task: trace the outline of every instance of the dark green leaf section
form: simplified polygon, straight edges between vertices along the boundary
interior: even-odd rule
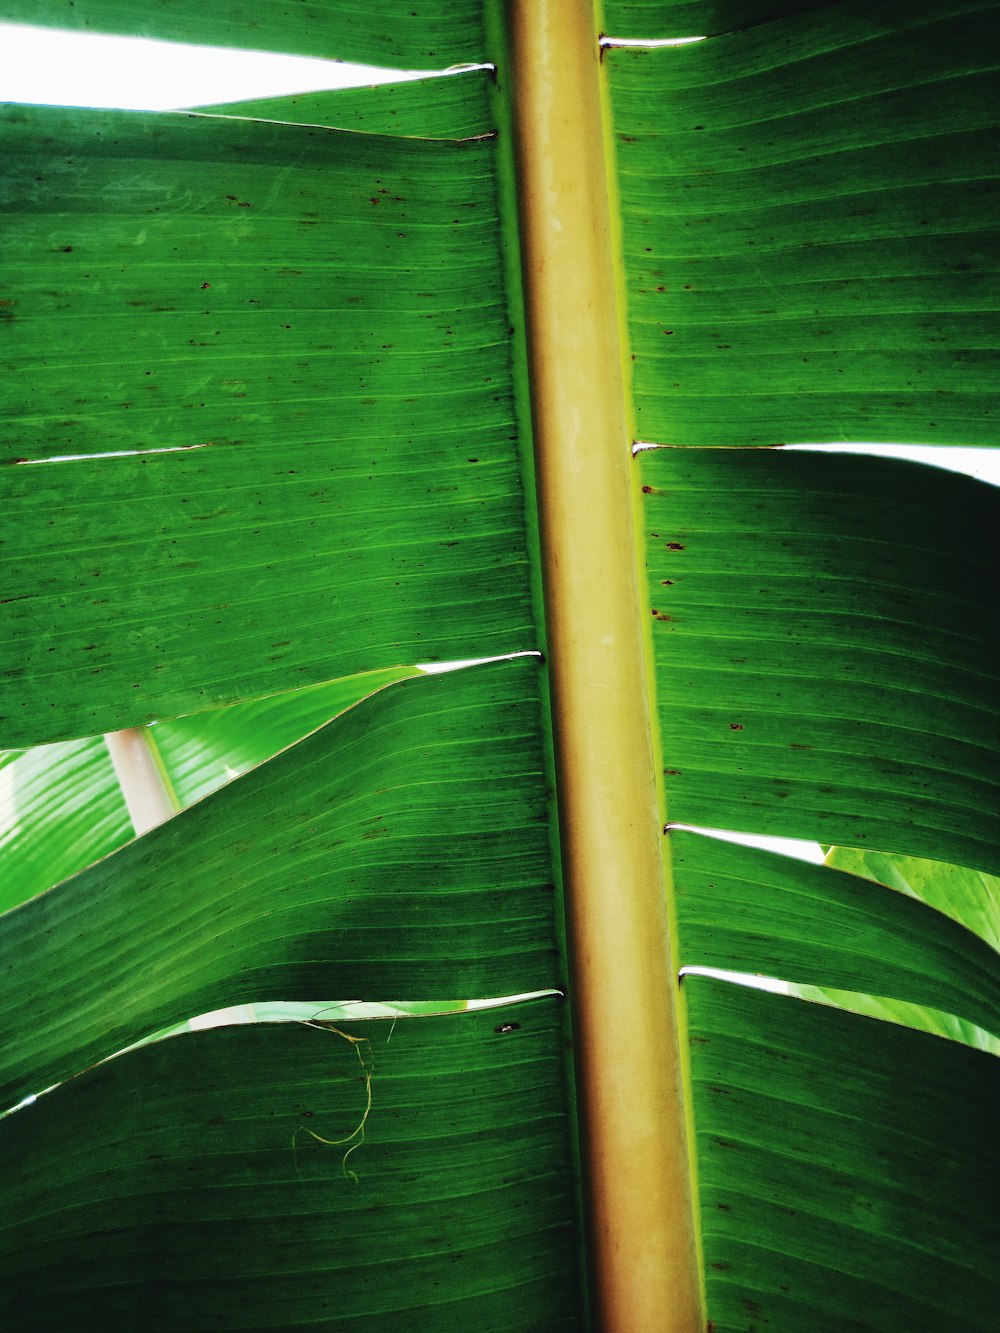
[[[11,908],[113,851],[133,836],[132,826],[103,737],[89,737],[5,754],[0,759],[0,862],[0,912]]]
[[[618,152],[638,437],[674,445],[743,445],[850,440],[974,445],[1000,443],[994,393],[1000,260],[995,142],[998,122],[996,12],[994,3],[918,5],[887,3],[824,7],[811,14],[682,48],[609,53]]]
[[[133,838],[133,830],[103,736],[77,739],[0,755],[0,788],[3,794],[0,835],[3,872],[0,878],[0,911],[8,910],[105,856]],[[181,806],[188,806],[328,721],[332,717],[382,686],[414,674],[413,669],[399,669],[353,677],[158,724],[149,734]]]
[[[4,6],[5,21],[74,30],[312,56],[394,67],[440,69],[459,62],[482,61],[485,44],[479,0],[450,0],[446,6],[431,0],[382,0],[375,6],[364,0],[142,0],[141,5],[129,0],[9,0]]]
[[[377,85],[370,88],[316,92],[203,107],[209,113],[326,126],[377,134],[459,139],[493,132],[494,126],[489,100],[490,72],[476,71],[460,75],[411,82]]]
[[[684,982],[689,1004],[694,1107],[709,1313],[717,1333],[747,1333],[768,1328],[790,1333],[940,1333],[944,1329],[993,1331],[1000,1295],[995,1261],[1000,1238],[995,1204],[1000,1184],[1000,1141],[996,1133],[996,1108],[1000,1101],[1000,1060],[951,1042],[815,1005],[695,977]]]
[[[345,448],[389,434],[413,449],[442,432],[506,445],[510,418],[508,328],[501,267],[494,145],[439,143],[199,115],[10,107],[0,117],[5,233],[4,299],[8,459],[218,444],[265,444],[277,455],[342,439]]]
[[[827,857],[828,864],[855,875],[886,885],[924,901],[958,921],[1000,950],[1000,879],[993,875],[943,862],[844,847],[833,847]]]
[[[0,1153],[7,1200],[0,1232],[5,1278],[0,1304],[4,1329],[193,1332],[219,1327],[256,1333],[302,1327],[388,1333],[404,1328],[458,1333],[477,1328],[527,1332],[581,1327],[569,1139],[557,1000],[456,1017],[345,1025],[338,1032],[285,1024],[223,1029],[173,1038],[108,1062],[0,1123]],[[371,1105],[360,1146],[325,1146],[310,1136],[349,1137],[363,1119],[369,1074]]]
[[[492,143],[436,143],[218,118],[17,108],[6,112],[5,245],[5,397],[10,457],[26,459],[130,450],[176,450],[0,469],[6,525],[0,671],[12,685],[0,713],[0,743],[9,747],[111,730],[397,663],[490,655],[534,646],[526,570],[524,519]]]
[[[1000,713],[995,628],[1000,493],[985,484],[919,464],[835,454],[676,449],[641,454],[655,666],[670,819],[680,823],[789,836],[944,859],[994,872],[1000,867],[998,844]]]
[[[705,966],[763,974],[794,982],[890,997],[950,1012],[1000,1035],[1000,955],[985,942],[939,912],[887,888],[832,869],[682,831],[671,833],[681,965]]]
[[[829,8],[843,9],[843,0],[605,0],[603,7],[603,27],[607,35],[637,39],[659,39],[713,35],[743,30],[757,25]]]
[[[552,873],[540,728],[539,665],[522,659],[446,675],[422,677],[383,690],[320,731],[90,869],[6,915],[0,935],[0,1045],[5,1055],[0,1105],[8,1105],[171,1023],[222,1007],[255,1000],[428,999],[510,995],[562,985],[555,943]]]

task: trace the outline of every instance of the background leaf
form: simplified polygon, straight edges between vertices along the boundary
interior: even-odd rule
[[[0,910],[6,910],[61,881],[131,840],[134,833],[103,736],[83,738],[0,755],[0,847],[3,857],[3,875],[0,884]],[[401,668],[353,677],[157,724],[148,735],[160,755],[165,773],[182,807],[189,805],[278,752],[378,688],[414,673],[414,669]]]
[[[827,863],[834,867],[882,884],[927,902],[961,923],[1000,951],[1000,880],[983,872],[943,862],[852,848],[832,847],[827,856]]]

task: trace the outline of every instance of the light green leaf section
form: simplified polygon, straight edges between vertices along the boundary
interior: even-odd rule
[[[4,753],[0,762],[0,912],[11,908],[113,851],[133,836],[132,825],[102,737],[88,738]]]
[[[965,1044],[1000,1057],[1000,1038],[983,1028],[955,1015],[930,1006],[920,1006],[888,997],[841,990],[835,988],[791,985],[788,992],[802,999],[908,1027]]]
[[[1000,1036],[1000,953],[943,914],[887,888],[831,869],[677,830],[671,834],[681,964],[760,973],[786,981],[898,999],[912,1005],[944,1010]]]
[[[834,454],[664,449],[642,454],[646,542],[657,688],[669,817],[679,823],[779,835],[942,858],[995,873],[1000,866],[998,843],[1000,716],[995,630],[1000,494],[983,483],[913,463]]]
[[[483,59],[484,42],[480,0],[450,0],[446,7],[431,0],[381,0],[377,7],[364,0],[144,0],[140,5],[128,0],[6,0],[3,13],[6,21],[59,28],[255,50],[265,50],[410,69],[437,69]]]
[[[87,737],[0,755],[0,852],[4,871],[0,877],[0,911],[8,909],[63,880],[132,839],[133,829],[103,737]],[[415,669],[403,668],[325,683],[285,694],[160,723],[148,733],[163,762],[163,768],[182,806],[189,805],[270,757],[380,687],[413,674]]]
[[[501,996],[563,987],[557,948],[537,661],[522,659],[461,672],[417,678],[383,690],[292,748],[88,870],[5,915],[0,936],[0,1043],[5,1053],[0,1105],[10,1105],[157,1030],[200,1013],[252,1001],[422,1000]]]
[[[558,1001],[455,1017],[344,1025],[339,1031],[284,1024],[224,1029],[173,1038],[108,1062],[0,1122],[0,1163],[7,1197],[0,1234],[4,1273],[0,1318],[5,1329],[194,1332],[216,1327],[258,1333],[304,1327],[381,1333],[399,1330],[574,1330],[582,1327]]]
[[[924,901],[958,921],[1000,951],[1000,878],[962,866],[881,852],[834,846],[827,855],[827,864],[865,879],[872,880]]]
[[[1000,1297],[996,1259],[1000,1238],[995,1202],[1000,1188],[1000,1143],[996,1131],[996,1108],[1000,1100],[1000,1060],[929,1035],[784,997],[690,976],[684,983],[689,1008],[694,1112],[709,1318],[720,1333],[772,1328],[787,1333],[935,1333],[955,1328],[992,1333]]]
[[[534,647],[508,320],[501,261],[493,144],[427,142],[221,118],[16,108],[5,114],[5,381],[10,453],[15,459],[127,450],[177,450],[0,468],[2,504],[19,519],[5,530],[0,670],[15,690],[0,704],[0,744],[9,747],[113,730],[398,663],[484,656]]]
[[[341,90],[303,93],[290,96],[207,106],[200,109],[210,113],[325,126],[378,134],[458,139],[491,133],[495,128],[489,102],[490,72],[477,71],[444,78],[380,85],[359,90]]]
[[[862,6],[837,4],[689,46],[608,53],[617,144],[638,437],[672,445],[759,445],[847,440],[971,445],[1000,444],[995,399],[1000,253],[997,223],[997,83],[996,8],[993,2],[917,5],[887,0]]]

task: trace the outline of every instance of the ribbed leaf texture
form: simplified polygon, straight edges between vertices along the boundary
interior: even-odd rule
[[[1000,1155],[994,1121],[1000,1092],[1000,1060],[949,1041],[800,1001],[690,976],[683,982],[688,1002],[709,1317],[718,1333],[744,1333],[770,1327],[786,1333],[868,1333],[875,1329],[913,1333],[965,1328],[991,1333],[999,1297],[996,1258],[1000,1238],[995,1201],[1000,1184]]]
[[[944,915],[893,890],[829,868],[802,863],[790,858],[679,831],[671,834],[681,964],[758,973],[788,981],[888,997],[947,1012],[1000,1035],[1000,953]]]
[[[943,859],[993,872],[999,867],[997,760],[1000,741],[994,614],[1000,492],[982,483],[918,464],[823,453],[668,449],[642,454],[648,570],[669,817],[681,823],[795,837]]]
[[[3,508],[19,515],[4,535],[5,583],[0,671],[19,688],[0,702],[0,744],[10,747],[110,730],[379,667],[534,647],[493,142],[441,143],[220,118],[15,108],[4,112],[8,348],[7,399],[12,459],[174,449],[0,469]]]
[[[564,985],[558,956],[536,661],[523,659],[459,673],[420,678],[388,688],[281,755],[93,867],[6,915],[0,935],[0,1106],[11,1104],[176,1021],[249,1000],[449,999],[513,995]]]
[[[994,395],[1000,243],[995,222],[998,174],[993,150],[998,125],[996,15],[994,3],[915,5],[886,0],[869,5],[835,4],[685,47],[608,52],[619,166],[636,412],[639,438],[675,445],[750,445],[847,440],[976,445],[1000,443]]]
[[[223,1029],[171,1038],[110,1061],[0,1122],[0,1154],[7,1201],[0,1233],[4,1273],[0,1318],[6,1329],[202,1333],[206,1328],[374,1330],[572,1330],[580,1327],[574,1214],[558,1000],[483,1013],[316,1030],[294,1023]],[[345,1142],[327,1146],[312,1136]]]

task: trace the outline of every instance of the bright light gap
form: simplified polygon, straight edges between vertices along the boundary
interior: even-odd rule
[[[523,650],[514,653],[474,659],[459,659],[441,662],[415,664],[419,670],[427,674],[442,674],[499,661],[514,660],[520,658],[534,658],[541,661],[543,656],[539,650]]]
[[[691,832],[722,841],[777,853],[789,858],[815,864],[824,864],[824,852],[819,842],[766,835],[760,835],[675,823],[667,823],[665,832],[683,831]]]
[[[899,459],[916,462],[972,477],[991,485],[1000,486],[1000,449],[989,447],[974,447],[935,445],[914,445],[898,443],[858,443],[829,442],[770,446],[785,451],[799,451],[841,453]],[[667,448],[685,448],[657,442],[639,440],[632,443],[631,449],[633,458],[644,452]]]
[[[211,441],[196,444],[144,449],[111,451],[79,455],[59,455],[38,459],[14,459],[14,465],[23,466],[34,466],[58,463],[88,461],[99,459],[165,454],[177,452],[184,452],[211,447]]]
[[[623,38],[608,36],[602,36],[599,40],[599,44],[602,49],[656,49],[685,46],[707,40],[707,35],[661,39]]]
[[[309,57],[53,29],[2,23],[0,33],[5,58],[0,71],[0,101],[6,102],[145,111],[181,110],[252,100],[441,77],[477,69],[492,69],[490,65],[465,65],[446,70],[406,70]]]
[[[681,979],[688,976],[701,976],[768,992],[787,995],[791,994],[790,984],[782,980],[757,974],[750,974],[729,970],[698,966],[688,966],[680,969],[679,975]]]

